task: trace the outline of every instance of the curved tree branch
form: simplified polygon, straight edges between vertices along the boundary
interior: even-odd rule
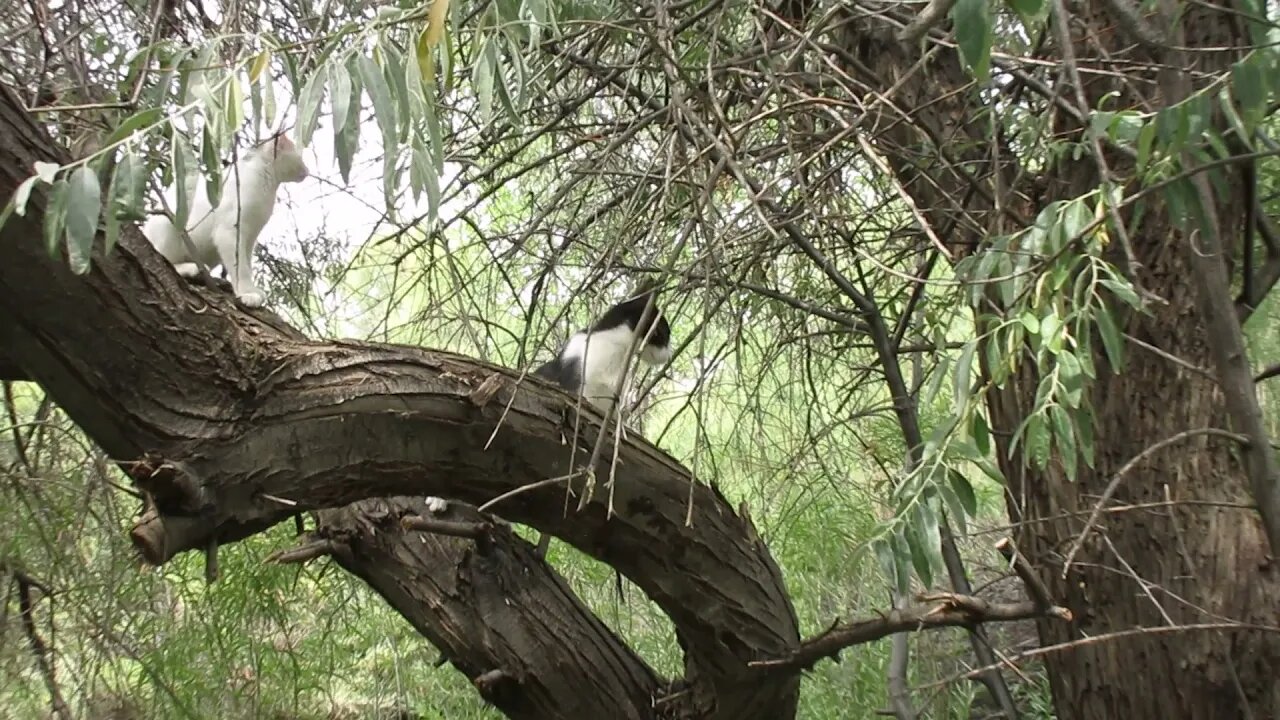
[[[122,462],[155,502],[133,531],[134,542],[152,562],[244,538],[304,510],[337,507],[368,498],[432,494],[478,505],[544,479],[574,475],[575,501],[593,473],[598,488],[580,510],[565,513],[564,485],[543,485],[510,497],[492,510],[553,535],[626,574],[669,615],[685,652],[689,702],[707,718],[784,718],[794,716],[799,680],[796,674],[764,683],[748,662],[791,652],[799,642],[797,621],[778,568],[753,529],[714,488],[694,482],[685,469],[661,451],[635,436],[622,444],[616,466],[571,467],[570,458],[585,459],[601,425],[597,415],[583,416],[579,438],[564,392],[508,370],[442,352],[374,343],[309,341],[268,312],[241,312],[226,294],[187,285],[132,227],[108,258],[96,251],[91,273],[75,277],[62,257],[51,258],[40,238],[46,192],[37,188],[24,216],[13,216],[0,232],[0,344],[16,365],[29,373],[110,456]],[[10,197],[37,160],[65,161],[11,92],[0,87],[0,197]]]

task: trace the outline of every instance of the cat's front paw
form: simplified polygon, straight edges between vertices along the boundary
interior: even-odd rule
[[[433,496],[429,496],[425,498],[428,511],[434,514],[444,513],[448,508],[448,502],[442,498]]]
[[[200,272],[197,264],[193,262],[186,262],[182,263],[178,263],[174,266],[177,273],[184,278],[191,279],[199,277]]]
[[[237,300],[243,305],[248,308],[261,308],[265,303],[266,295],[261,289],[255,289],[243,292],[237,294]]]

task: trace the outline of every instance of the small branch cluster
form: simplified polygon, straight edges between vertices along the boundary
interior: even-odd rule
[[[842,650],[902,632],[951,627],[974,627],[985,622],[1008,622],[1046,617],[1069,621],[1073,618],[1070,610],[1051,601],[1046,585],[1017,551],[1011,539],[1004,538],[995,546],[1009,561],[1026,586],[1033,600],[1016,603],[992,603],[976,596],[953,593],[925,593],[916,596],[917,605],[880,613],[877,617],[841,624],[837,622],[821,634],[803,642],[797,650],[785,657],[749,663],[751,667],[779,671],[809,670],[822,658],[836,658]]]

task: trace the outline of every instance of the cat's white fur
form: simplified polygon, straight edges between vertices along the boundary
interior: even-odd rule
[[[309,171],[293,142],[285,136],[277,136],[246,152],[235,165],[224,169],[220,202],[216,208],[211,206],[202,177],[194,176],[187,179],[190,210],[187,222],[187,232],[196,251],[196,257],[192,257],[174,223],[165,215],[154,215],[144,224],[142,232],[183,277],[197,277],[199,272],[195,259],[211,269],[218,265],[223,265],[236,297],[245,307],[261,307],[267,295],[254,283],[252,272],[253,252],[260,234],[273,213],[279,183],[298,182],[308,177]],[[166,202],[171,211],[176,205],[176,194],[172,185],[166,192]]]
[[[622,372],[627,363],[627,354],[637,333],[629,325],[624,324],[604,331],[575,333],[568,341],[563,354],[566,359],[576,360],[580,363],[583,381],[581,391],[582,397],[606,415],[612,407]],[[641,359],[652,366],[667,362],[671,355],[670,345],[659,348],[646,343],[639,354]],[[623,387],[621,391],[625,394],[627,388]]]

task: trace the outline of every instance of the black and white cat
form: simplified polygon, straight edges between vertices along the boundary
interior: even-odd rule
[[[641,339],[639,358],[652,366],[667,362],[671,355],[671,336],[669,323],[656,306],[656,298],[648,313],[643,312],[656,290],[648,290],[610,308],[589,327],[574,334],[553,359],[534,370],[534,374],[555,382],[570,392],[578,393],[603,414],[607,414],[618,398],[615,394],[622,384],[621,379],[628,366],[628,355],[638,335]],[[620,387],[625,397],[626,387]]]
[[[581,393],[582,399],[607,415],[616,401],[619,388],[626,398],[628,389],[622,381],[623,374],[628,371],[629,353],[634,343],[640,345],[639,358],[651,365],[660,365],[671,358],[671,333],[669,323],[657,308],[656,289],[648,289],[629,299],[611,307],[589,327],[573,334],[554,359],[534,369],[534,374],[554,382],[570,392]],[[538,557],[545,557],[552,536],[544,532],[539,539],[535,552]],[[618,574],[618,590],[621,598],[621,576]],[[654,301],[645,313],[651,297]]]
[[[167,215],[152,215],[141,230],[158,251],[170,261],[182,277],[198,277],[197,259],[209,268],[222,265],[238,300],[246,307],[261,307],[267,295],[253,282],[252,259],[258,237],[273,213],[279,183],[300,182],[310,174],[296,146],[288,137],[277,135],[246,152],[233,166],[224,170],[219,204],[213,208],[201,177],[193,176],[186,179],[190,207],[186,229],[196,253],[195,259],[191,256],[174,222]],[[177,201],[171,186],[167,191],[166,201],[171,209]]]

